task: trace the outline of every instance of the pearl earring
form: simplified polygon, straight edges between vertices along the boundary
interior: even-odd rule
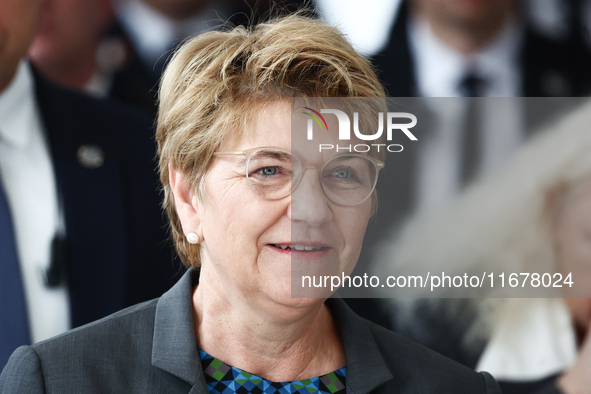
[[[200,236],[193,232],[186,234],[187,241],[192,244],[197,244],[201,242]]]

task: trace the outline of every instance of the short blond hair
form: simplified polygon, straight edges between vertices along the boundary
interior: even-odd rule
[[[223,144],[238,138],[253,114],[263,105],[280,100],[288,100],[293,97],[385,97],[385,92],[369,61],[356,52],[338,29],[299,13],[274,19],[250,28],[238,27],[225,31],[212,31],[190,39],[177,51],[165,70],[160,87],[157,135],[160,176],[164,191],[164,207],[170,220],[172,234],[178,253],[185,264],[198,267],[200,263],[200,246],[187,243],[176,211],[168,173],[169,165],[182,172],[192,182],[189,186],[203,198],[199,185],[212,161],[213,154]]]

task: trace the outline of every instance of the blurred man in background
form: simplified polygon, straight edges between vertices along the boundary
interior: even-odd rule
[[[591,55],[583,48],[552,40],[537,33],[526,25],[519,11],[520,1],[514,0],[461,1],[457,0],[406,0],[402,5],[390,37],[390,45],[376,59],[382,71],[384,81],[388,86],[390,95],[403,97],[420,96],[434,97],[475,96],[509,97],[513,96],[530,97],[554,96],[561,97],[586,95],[591,87],[591,80],[589,70]]]
[[[404,152],[388,156],[388,165],[381,173],[377,189],[380,200],[380,215],[371,222],[367,232],[358,269],[365,263],[370,266],[376,246],[384,234],[397,231],[403,221],[414,215],[432,215],[443,209],[463,190],[477,180],[486,178],[498,172],[535,130],[572,105],[572,100],[525,100],[518,97],[565,97],[586,95],[591,89],[591,56],[587,48],[572,41],[559,41],[542,35],[530,27],[522,14],[520,0],[403,0],[391,31],[389,44],[374,58],[389,95],[395,97],[428,97],[415,107],[421,131],[416,133],[419,141],[405,146]]]
[[[172,263],[172,251],[166,240],[153,160],[155,148],[153,143],[150,118],[115,105],[60,88],[45,80],[24,58],[35,35],[44,0],[3,0],[0,4],[0,370],[14,349],[20,345],[36,342],[105,316],[131,304],[159,296],[173,284],[181,273],[179,266]]]
[[[29,57],[41,72],[53,81],[73,89],[81,89],[98,96],[107,96],[110,88],[111,74],[119,67],[123,65],[125,53],[123,47],[118,48],[114,47],[115,43],[105,40],[105,34],[114,22],[114,14],[110,0],[46,0],[42,11],[40,25],[34,40],[29,49]]]
[[[361,258],[370,264],[377,245],[385,233],[393,237],[402,222],[411,218],[435,217],[447,208],[461,191],[491,176],[504,167],[523,143],[541,126],[578,102],[563,97],[588,95],[591,87],[591,56],[587,48],[575,40],[559,41],[543,35],[531,28],[522,14],[520,0],[403,0],[391,32],[389,44],[375,59],[389,95],[396,97],[425,97],[413,109],[419,120],[416,143],[407,145],[402,153],[388,156],[388,164],[381,174],[377,188],[380,199],[380,215],[368,227]],[[462,324],[443,325],[437,311],[419,311],[410,330],[426,344],[472,367],[476,361],[453,356],[459,340],[465,333]],[[474,311],[462,306],[460,314],[468,321],[474,318]],[[523,99],[519,97],[553,97],[557,99]],[[396,327],[397,312],[391,312],[390,317]],[[452,230],[457,223],[449,223]]]
[[[233,24],[247,24],[251,11],[247,3],[242,0],[116,0],[114,2],[118,23],[113,29],[113,34],[124,39],[127,43],[128,53],[127,61],[113,78],[110,96],[142,107],[154,113],[156,109],[156,94],[158,82],[163,70],[175,47],[184,39],[221,25],[228,20]]]
[[[502,97],[497,100],[441,100],[427,101],[421,123],[430,122],[429,132],[421,135],[418,146],[392,158],[382,175],[378,191],[384,201],[395,202],[397,212],[383,213],[376,222],[376,232],[382,232],[409,212],[429,213],[441,208],[461,190],[475,180],[492,174],[500,168],[531,133],[562,110],[567,101],[531,101],[515,99],[511,97],[566,97],[587,95],[591,88],[591,53],[584,47],[552,40],[529,28],[520,13],[518,0],[489,0],[473,1],[451,0],[407,0],[402,2],[387,47],[374,58],[390,96],[398,97]],[[363,250],[372,250],[369,244]]]
[[[274,8],[294,10],[305,1],[264,2],[245,0],[46,0],[47,4],[43,11],[41,27],[29,52],[32,61],[43,73],[56,82],[102,97],[109,97],[142,108],[152,114],[156,113],[156,94],[161,73],[176,46],[187,38],[227,23],[234,25],[247,25],[250,20],[254,21]]]

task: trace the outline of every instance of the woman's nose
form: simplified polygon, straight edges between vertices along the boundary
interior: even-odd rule
[[[333,213],[329,206],[329,202],[323,191],[317,168],[310,167],[304,169],[299,183],[296,188],[291,194],[291,202],[288,211],[289,220],[307,222],[309,225],[317,227],[333,219]]]

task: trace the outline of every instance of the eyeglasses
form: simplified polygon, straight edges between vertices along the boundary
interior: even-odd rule
[[[297,188],[304,172],[308,168],[317,168],[313,166],[303,167],[300,159],[288,150],[276,147],[262,147],[239,151],[215,152],[214,156],[229,155],[243,155],[246,159],[246,176],[249,187],[257,195],[268,200],[275,200],[283,198],[289,195]],[[324,163],[319,173],[323,191],[329,200],[339,205],[352,206],[360,204],[369,198],[374,190],[377,182],[379,170],[385,166],[384,162],[369,156],[353,153],[349,153],[333,157]]]

